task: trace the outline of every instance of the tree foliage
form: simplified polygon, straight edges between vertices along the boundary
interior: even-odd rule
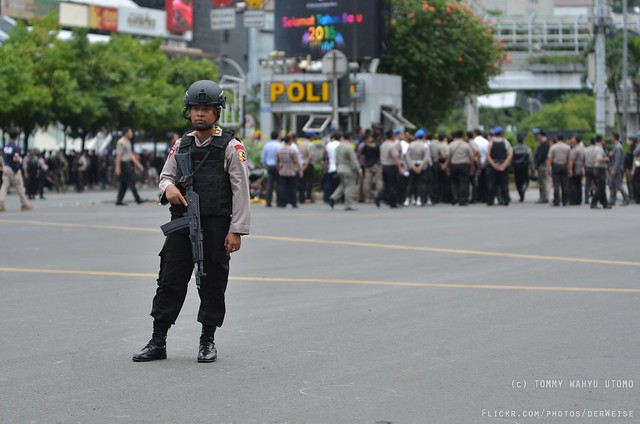
[[[218,79],[218,68],[213,62],[182,57],[168,58],[160,49],[161,39],[141,41],[127,35],[114,34],[108,42],[90,44],[85,29],[75,30],[70,40],[62,40],[58,37],[59,29],[54,14],[42,19],[33,21],[30,29],[21,21],[15,26],[5,44],[0,46],[0,90],[3,100],[0,104],[0,125],[5,129],[14,126],[20,127],[26,135],[25,140],[38,127],[43,128],[56,122],[62,124],[66,134],[84,139],[101,131],[109,132],[130,125],[150,139],[163,138],[168,132],[184,130],[188,123],[182,116],[183,100],[186,88],[197,79]]]
[[[581,94],[570,94],[564,95],[560,101],[551,103],[532,115],[522,120],[519,124],[520,128],[533,128],[538,127],[550,131],[572,130],[581,131],[594,131],[595,115],[595,100],[592,95],[580,93]]]
[[[611,6],[614,13],[623,13],[623,0],[609,0],[608,2]],[[633,13],[637,14],[637,11],[640,6],[640,0],[627,0],[627,7],[628,13]]]
[[[49,17],[29,30],[24,23],[19,23],[14,29],[8,40],[0,49],[0,90],[3,94],[3,100],[0,106],[0,116],[4,125],[17,126],[28,136],[38,126],[47,126],[52,120],[51,106],[53,101],[52,85],[53,71],[50,67],[55,61],[52,45],[55,41],[56,33],[48,30],[54,25],[53,18]]]
[[[499,74],[501,64],[508,60],[507,54],[502,46],[494,39],[491,27],[475,16],[469,8],[458,1],[436,0],[392,0],[392,24],[391,56],[382,60],[382,68],[385,72],[401,75],[403,79],[403,106],[406,116],[413,121],[433,127],[452,110],[458,97],[485,91],[490,77]]]
[[[619,132],[625,132],[622,116],[623,112],[623,91],[624,86],[623,67],[623,60],[622,53],[624,41],[622,33],[618,33],[613,37],[607,39],[606,48],[607,87],[614,97],[615,108],[618,119]],[[636,103],[635,108],[636,112],[640,112],[640,101],[638,96],[640,95],[640,37],[630,34],[628,41],[628,81],[629,87],[636,95]]]

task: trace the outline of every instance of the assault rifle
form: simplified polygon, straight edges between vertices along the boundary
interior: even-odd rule
[[[184,195],[187,205],[187,215],[169,222],[161,226],[162,231],[165,236],[174,232],[188,228],[193,260],[195,267],[195,273],[196,285],[199,290],[200,287],[200,278],[206,275],[203,268],[204,264],[203,239],[203,231],[201,226],[199,197],[197,193],[193,191],[193,184],[192,177],[195,172],[191,173],[191,166],[190,155],[187,153],[175,154],[177,163],[183,176],[181,177],[176,185]]]

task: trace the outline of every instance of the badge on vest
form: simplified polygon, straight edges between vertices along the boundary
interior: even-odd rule
[[[220,127],[216,127],[214,131],[214,134],[213,134],[215,137],[223,135],[222,134],[222,129]]]
[[[246,162],[247,160],[246,152],[243,144],[240,141],[240,143],[233,146],[237,152],[239,158],[241,162]]]

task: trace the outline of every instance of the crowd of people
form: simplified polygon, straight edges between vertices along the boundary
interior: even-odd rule
[[[536,141],[533,150],[520,135],[514,145],[505,138],[502,128],[497,127],[485,134],[480,130],[431,133],[421,128],[412,133],[399,129],[386,131],[376,128],[352,132],[333,129],[322,139],[312,132],[299,137],[274,131],[261,151],[261,163],[265,170],[264,182],[257,191],[268,207],[275,206],[297,208],[300,203],[314,202],[318,192],[322,201],[332,207],[342,203],[347,211],[355,210],[352,202],[385,204],[392,208],[444,204],[464,206],[475,203],[508,206],[511,202],[510,185],[516,189],[518,202],[524,202],[531,180],[537,185],[537,203],[558,206],[589,204],[593,208],[640,203],[640,150],[640,135],[623,140],[616,133],[607,138],[597,136],[587,141],[577,134],[566,136],[562,134],[548,135],[540,129],[531,130]],[[86,189],[118,189],[124,193],[117,164],[118,148],[98,154],[94,150],[77,152],[29,150],[24,156],[17,146],[10,153],[20,158],[18,163],[4,155],[4,178],[0,185],[0,208],[4,209],[3,184],[5,191],[16,176],[22,177],[26,199],[44,199],[47,191],[65,192],[71,188],[80,193]],[[140,163],[131,171],[132,184],[156,186],[166,158],[166,151],[133,153],[132,161]],[[24,210],[30,210],[28,200],[21,201]],[[123,204],[120,193],[115,204]]]
[[[290,204],[295,208],[299,203],[314,202],[314,161],[322,163],[322,176],[319,188],[324,202],[332,208],[338,203],[343,202],[346,211],[353,211],[352,202],[385,204],[392,208],[445,204],[465,206],[473,203],[508,206],[511,202],[510,185],[512,180],[517,193],[517,201],[524,202],[531,181],[538,183],[537,203],[558,206],[588,204],[593,208],[640,203],[640,158],[640,147],[637,137],[629,137],[626,152],[619,135],[614,134],[607,140],[598,135],[587,142],[578,134],[567,136],[560,133],[550,136],[540,129],[532,129],[535,142],[533,149],[524,143],[524,136],[518,136],[515,145],[506,139],[502,128],[496,127],[486,134],[479,130],[432,134],[423,129],[410,133],[400,129],[383,131],[379,128],[359,130],[355,133],[333,130],[320,142],[311,132],[300,138],[274,131],[262,151],[261,162],[267,170],[264,197],[267,207],[272,207],[275,190],[278,208]]]
[[[118,156],[118,148],[112,151],[106,150],[99,154],[93,150],[78,152],[65,152],[64,149],[50,151],[31,149],[24,154],[17,145],[18,133],[13,130],[15,137],[6,145],[0,166],[3,176],[0,186],[0,203],[0,208],[4,210],[4,197],[10,185],[14,185],[19,194],[24,191],[27,201],[22,202],[23,210],[31,209],[28,200],[45,199],[46,191],[65,192],[71,189],[81,193],[86,189],[119,189],[121,180],[117,162]],[[133,183],[152,187],[157,186],[159,176],[166,158],[166,151],[155,153],[146,150],[140,153],[134,153],[132,158],[140,164],[131,173]],[[20,184],[14,179],[20,176]],[[122,197],[118,202],[122,205]]]

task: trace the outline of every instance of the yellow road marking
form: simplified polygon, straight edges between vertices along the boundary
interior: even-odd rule
[[[108,272],[84,270],[74,270],[52,269],[21,268],[9,267],[0,267],[0,272],[32,273],[60,274],[71,275],[86,275],[101,276],[124,277],[137,277],[150,278],[157,277],[157,274],[137,273],[113,272]]]
[[[420,251],[455,254],[503,257],[536,260],[542,260],[597,264],[616,265],[635,266],[640,267],[640,262],[596,259],[568,257],[511,253],[457,249],[425,247],[360,242],[321,240],[300,238],[269,236],[263,236],[251,235],[250,238],[280,241],[286,241],[302,243],[307,243],[326,244],[376,248],[392,249],[410,251]]]
[[[408,282],[364,280],[336,279],[285,278],[271,277],[229,277],[233,281],[262,282],[285,283],[328,284],[367,285],[436,288],[471,289],[490,290],[509,290],[532,291],[583,292],[614,293],[640,293],[640,289],[630,288],[602,288],[546,286],[508,285],[466,284],[444,283]],[[35,273],[102,276],[119,277],[157,278],[157,274],[116,272],[109,272],[74,270],[0,267],[0,272]]]
[[[0,222],[11,223],[17,223],[35,225],[58,227],[83,228],[89,228],[104,229],[128,231],[147,232],[151,232],[160,233],[160,228],[132,227],[134,226],[119,226],[109,225],[93,224],[71,223],[38,221],[0,219]]]
[[[335,245],[409,251],[443,253],[459,255],[498,257],[532,260],[554,261],[561,262],[640,267],[640,262],[600,259],[555,256],[498,252],[463,249],[457,249],[415,246],[398,245],[378,243],[327,240],[304,238],[256,235],[250,235],[246,238],[261,240],[267,240],[314,244]],[[36,225],[80,228],[92,228],[114,230],[160,233],[159,227],[141,227],[92,224],[58,223],[39,221],[15,220],[0,219],[0,222],[17,223]]]

